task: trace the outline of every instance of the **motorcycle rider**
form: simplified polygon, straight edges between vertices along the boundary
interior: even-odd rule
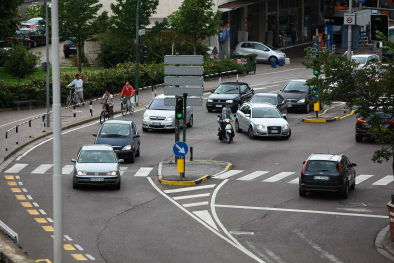
[[[219,142],[224,139],[223,138],[225,133],[226,122],[224,120],[228,119],[232,121],[232,116],[231,118],[232,112],[230,106],[226,105],[228,106],[222,108],[222,114],[218,116],[219,130],[218,134],[219,138]],[[232,129],[232,136],[231,140],[233,140],[234,135],[235,136],[233,128]]]

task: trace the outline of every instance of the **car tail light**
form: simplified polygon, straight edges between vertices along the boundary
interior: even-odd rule
[[[234,47],[233,49],[235,52],[236,48],[236,47]]]
[[[393,125],[394,125],[394,121],[387,121],[386,124]]]
[[[357,124],[367,123],[365,122],[367,121],[358,119],[357,122]]]
[[[212,55],[214,55],[213,51],[211,54]]]
[[[34,28],[35,26],[34,25],[30,25],[29,28]]]
[[[338,166],[339,176],[343,176],[342,167],[341,169],[341,165],[338,161]]]
[[[305,175],[305,170],[307,165],[307,161],[306,161],[303,167],[301,174],[304,175]]]
[[[63,48],[64,51],[66,49],[66,45],[64,43]]]
[[[28,39],[31,40],[31,37],[29,35]]]

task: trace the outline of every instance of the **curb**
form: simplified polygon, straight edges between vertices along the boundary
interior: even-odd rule
[[[388,225],[380,231],[375,240],[375,241],[374,245],[376,250],[382,255],[388,259],[394,262],[394,251],[387,246],[391,244],[387,244],[387,235],[389,235],[390,227],[390,225]]]
[[[302,122],[311,123],[321,123],[332,122],[344,119],[345,118],[354,114],[355,112],[355,110],[352,110],[349,114],[339,117],[324,118],[320,119],[315,118],[311,119],[307,117],[303,118],[302,121]],[[327,113],[330,110],[343,105],[346,103],[342,103],[342,104],[337,105],[331,108],[325,110],[323,113],[318,115],[319,116],[320,116]]]
[[[160,184],[167,185],[186,186],[193,186],[197,185],[214,177],[215,176],[232,169],[233,167],[232,163],[228,163],[225,169],[222,171],[216,174],[212,175],[206,175],[199,178],[193,181],[183,181],[163,180],[162,171],[162,162],[160,162],[158,166],[158,180]],[[204,160],[206,161],[215,162],[217,161],[211,160]]]

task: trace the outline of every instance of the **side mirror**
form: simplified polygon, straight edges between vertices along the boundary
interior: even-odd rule
[[[251,115],[249,114],[245,114],[245,117],[250,118]]]
[[[97,137],[97,133],[93,133],[92,136]]]
[[[211,90],[211,93],[214,93],[214,90]]]
[[[221,116],[222,115],[218,115],[216,116],[220,118]]]
[[[352,167],[356,167],[357,165],[358,164],[352,163]]]
[[[287,114],[282,114],[282,116],[286,121],[287,119]]]
[[[76,159],[71,159],[71,162],[76,163]]]
[[[137,134],[132,137],[134,138],[139,138],[140,136],[140,134]]]
[[[124,163],[124,159],[118,159],[118,163]]]

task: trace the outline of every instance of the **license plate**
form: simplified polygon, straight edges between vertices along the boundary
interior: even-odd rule
[[[329,180],[329,176],[314,176],[314,180],[323,180],[328,181]]]
[[[222,105],[216,105],[216,107],[222,107]]]
[[[153,122],[152,125],[155,126],[161,126],[161,123],[155,122]]]
[[[288,104],[288,107],[292,107],[292,104]]]
[[[279,131],[277,130],[272,130],[269,132],[274,133],[279,133]]]
[[[78,48],[74,47],[69,47],[69,49],[76,50]]]
[[[90,181],[99,182],[105,181],[104,180],[104,178],[90,178]]]

